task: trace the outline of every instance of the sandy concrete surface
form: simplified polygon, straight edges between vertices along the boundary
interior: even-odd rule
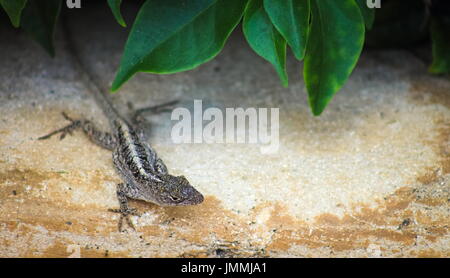
[[[61,141],[55,138],[39,142],[37,138],[67,123],[61,116],[62,110],[74,117],[83,116],[94,120],[106,129],[106,120],[73,67],[60,29],[56,37],[57,58],[52,59],[25,35],[4,26],[0,26],[0,242],[0,256],[7,257],[153,257],[448,257],[450,253],[450,139],[450,82],[448,78],[427,75],[427,65],[411,53],[403,50],[365,51],[351,78],[320,117],[313,117],[308,108],[305,87],[299,72],[301,67],[291,59],[288,66],[291,80],[289,88],[282,88],[273,68],[251,51],[239,32],[231,37],[222,53],[212,61],[192,71],[171,75],[138,74],[112,98],[122,113],[129,113],[129,102],[138,108],[175,99],[180,99],[179,106],[193,110],[194,99],[203,100],[203,107],[274,107],[279,108],[280,146],[278,153],[262,155],[258,144],[173,144],[170,135],[173,124],[168,113],[152,117],[150,142],[164,160],[172,173],[186,176],[205,196],[205,202],[198,206],[165,208],[137,201],[130,203],[144,215],[132,218],[138,230],[119,233],[117,229],[118,215],[106,211],[118,206],[114,187],[120,180],[112,165],[111,153],[94,145],[79,131]],[[117,69],[126,34],[103,9],[83,13],[83,17],[71,16],[69,22],[82,59],[96,74],[97,81],[104,86],[110,84]]]

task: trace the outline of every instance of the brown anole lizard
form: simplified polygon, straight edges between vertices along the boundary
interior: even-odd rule
[[[122,223],[124,218],[133,229],[135,228],[128,216],[132,215],[139,215],[136,210],[128,206],[128,199],[137,199],[163,206],[172,206],[195,205],[203,202],[204,198],[202,194],[194,188],[184,176],[176,176],[169,174],[166,166],[156,152],[146,141],[143,135],[137,128],[122,117],[112,105],[106,95],[84,68],[74,49],[74,44],[68,38],[68,47],[74,59],[74,65],[78,70],[83,80],[108,118],[112,131],[111,133],[101,131],[96,128],[91,121],[83,119],[73,120],[64,113],[64,117],[72,123],[39,138],[39,140],[47,139],[56,134],[61,133],[60,139],[80,128],[95,144],[112,151],[114,165],[123,181],[117,185],[117,197],[120,205],[120,209],[110,209],[110,211],[120,213],[119,231],[122,231]]]

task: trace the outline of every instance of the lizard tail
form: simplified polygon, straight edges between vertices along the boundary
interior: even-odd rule
[[[95,83],[94,75],[89,69],[88,67],[84,65],[81,58],[76,50],[76,45],[69,27],[67,20],[67,16],[62,16],[62,20],[63,32],[64,40],[66,44],[66,48],[71,56],[73,64],[80,76],[83,82],[88,88],[87,88],[92,94],[96,102],[101,108],[108,119],[110,126],[114,131],[117,127],[117,119],[119,118],[126,122],[126,120],[122,118],[116,109],[107,95],[109,93],[107,88],[100,86],[96,81]]]

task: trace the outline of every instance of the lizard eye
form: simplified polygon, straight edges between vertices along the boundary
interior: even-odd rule
[[[170,197],[171,201],[176,202],[180,202],[181,200],[181,198],[176,196],[170,195],[169,194],[169,199]]]

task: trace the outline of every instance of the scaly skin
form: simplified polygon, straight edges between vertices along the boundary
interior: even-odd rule
[[[129,124],[115,109],[107,96],[107,92],[100,87],[94,80],[93,76],[83,64],[75,49],[75,42],[71,40],[70,31],[65,21],[63,21],[64,33],[67,42],[66,46],[72,58],[73,65],[79,74],[81,79],[109,120],[112,133],[99,131],[90,121],[82,119],[74,120],[63,113],[64,117],[72,123],[39,138],[40,140],[47,139],[60,132],[62,140],[68,133],[70,134],[77,129],[82,129],[94,143],[113,152],[113,163],[124,182],[117,185],[117,197],[121,208],[109,210],[121,214],[118,231],[122,231],[122,224],[124,217],[130,226],[135,229],[128,215],[138,215],[137,211],[128,206],[128,199],[137,199],[163,206],[172,206],[195,205],[203,201],[203,195],[190,184],[184,176],[174,176],[169,174],[166,166],[153,149],[149,146],[145,140],[143,131],[136,126],[143,120],[140,113],[147,112],[157,113],[167,111],[176,101],[148,108],[139,109],[132,118],[133,125]]]
[[[114,124],[117,128],[114,134],[99,131],[90,121],[84,120],[74,120],[63,113],[63,116],[72,123],[63,128],[59,129],[37,139],[40,140],[47,139],[56,134],[61,133],[61,139],[72,132],[77,129],[82,129],[91,141],[102,147],[113,151],[113,162],[124,183],[117,184],[117,196],[120,205],[120,209],[110,209],[110,211],[120,213],[121,217],[119,223],[119,231],[122,231],[122,226],[124,217],[134,230],[134,226],[129,218],[130,215],[139,215],[136,210],[128,206],[128,198],[141,200],[163,206],[176,206],[195,205],[201,203],[204,199],[203,195],[192,186],[184,176],[174,176],[169,174],[166,166],[156,153],[127,122],[119,118],[115,120]]]

